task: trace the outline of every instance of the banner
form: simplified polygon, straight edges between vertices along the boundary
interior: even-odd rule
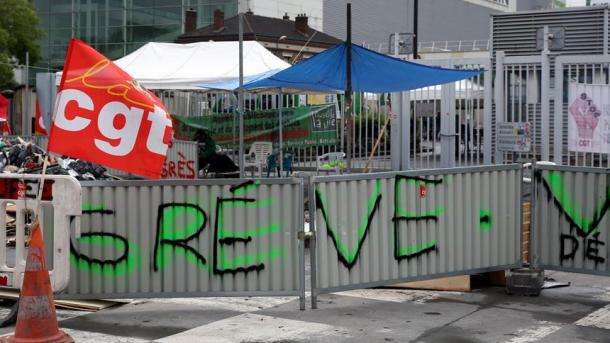
[[[610,85],[598,85],[570,83],[569,88],[569,106],[568,110],[569,114],[568,125],[568,147],[570,151],[598,153],[610,153]]]
[[[48,150],[55,153],[81,159],[149,178],[159,178],[173,132],[171,119],[161,101],[148,91],[142,88],[126,73],[105,57],[83,42],[72,39],[69,46],[57,100],[55,117],[51,129]]]
[[[335,103],[325,105],[295,107],[291,108],[282,108],[284,147],[300,146],[298,147],[336,144],[338,141],[336,120],[337,116]],[[195,130],[202,129],[208,131],[217,145],[228,146],[233,145],[233,138],[237,143],[238,137],[237,121],[233,113],[225,113],[206,116],[193,117],[173,116],[177,123],[177,138],[192,140]],[[246,143],[257,141],[279,141],[279,113],[277,109],[270,110],[254,111],[246,113],[244,119],[244,137]]]

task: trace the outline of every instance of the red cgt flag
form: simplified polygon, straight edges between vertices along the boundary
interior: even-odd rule
[[[173,136],[172,121],[161,101],[150,92],[142,88],[126,73],[105,57],[83,42],[73,38],[69,45],[56,103],[56,114],[51,128],[48,148],[50,152],[81,159],[149,178],[160,178],[168,147]]]
[[[47,132],[42,119],[39,102],[37,100],[36,104],[35,115],[35,133],[41,135],[47,135]]]

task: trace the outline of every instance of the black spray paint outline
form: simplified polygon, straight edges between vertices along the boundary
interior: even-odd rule
[[[334,230],[330,229],[328,217],[326,210],[324,207],[319,190],[315,189],[316,204],[317,210],[320,210],[325,223],[327,229],[326,231],[334,245],[337,252],[338,259],[346,268],[351,269],[356,263],[358,261],[362,246],[368,235],[372,221],[379,207],[382,196],[381,194],[378,194],[374,203],[373,209],[367,217],[367,222],[364,233],[358,242],[357,249],[353,261],[350,262],[344,257],[339,248],[337,239],[335,235]]]
[[[182,248],[188,252],[192,253],[200,263],[207,264],[207,261],[204,256],[200,254],[197,250],[188,245],[190,241],[198,237],[204,230],[208,221],[208,217],[205,211],[198,205],[190,203],[167,203],[159,205],[157,215],[157,225],[155,237],[155,243],[153,253],[153,271],[158,271],[157,257],[158,253],[158,249],[161,245],[166,244],[175,248],[177,247]],[[162,239],[159,241],[160,232],[161,228],[164,210],[169,207],[176,207],[193,208],[203,214],[203,222],[195,233],[185,238],[172,240],[166,239]]]
[[[406,216],[397,216],[397,210],[398,194],[397,190],[399,186],[399,181],[404,180],[408,181],[411,180],[422,182],[428,184],[438,185],[442,183],[444,179],[427,179],[422,177],[403,175],[395,175],[394,206],[394,212],[395,216],[392,219],[394,230],[394,258],[399,262],[406,259],[408,260],[435,251],[437,251],[438,247],[436,243],[431,246],[417,251],[413,253],[402,255],[400,253],[399,237],[400,231],[399,225],[401,221],[431,221],[438,222],[438,215]]]
[[[245,238],[228,237],[218,240],[219,220],[222,206],[226,201],[227,203],[234,202],[243,202],[247,203],[256,202],[258,199],[250,198],[225,198],[217,197],[215,213],[215,220],[213,238],[213,273],[219,275],[229,273],[233,275],[240,272],[247,273],[253,271],[261,272],[265,267],[264,263],[260,263],[256,265],[252,265],[247,267],[239,267],[231,269],[222,269],[218,268],[218,244],[225,245],[233,245],[237,243],[242,243],[246,245],[252,241],[252,236]],[[237,185],[235,185],[230,187],[229,191],[233,193],[242,188],[255,184],[255,180],[249,180]]]

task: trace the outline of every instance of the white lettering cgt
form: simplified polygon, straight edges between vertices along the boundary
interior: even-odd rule
[[[147,119],[151,122],[151,129],[147,141],[147,147],[151,152],[156,153],[161,155],[165,155],[169,146],[162,141],[164,137],[166,128],[172,126],[172,122],[167,116],[166,112],[161,108],[155,105],[155,112],[149,112]]]
[[[117,156],[124,156],[128,154],[132,151],[138,137],[138,133],[144,110],[134,107],[130,108],[121,102],[108,102],[101,110],[98,117],[98,127],[103,136],[109,139],[116,140],[120,140],[118,145],[113,145],[107,141],[99,139],[94,140],[96,146],[101,150],[109,154]],[[114,126],[114,119],[119,115],[124,117],[125,123],[124,128],[118,129]]]
[[[78,104],[79,109],[85,109],[90,111],[94,111],[94,105],[92,99],[85,93],[79,90],[73,89],[67,89],[62,91],[57,95],[58,101],[57,113],[54,122],[55,125],[64,130],[71,131],[80,131],[87,127],[90,123],[92,121],[76,114],[73,119],[68,119],[66,116],[66,108],[69,102],[74,101]]]
[[[95,146],[103,152],[116,156],[124,156],[129,154],[134,148],[145,110],[135,107],[129,107],[121,102],[114,101],[108,103],[101,108],[98,117],[98,129],[104,139],[94,139]],[[53,124],[64,130],[75,132],[83,130],[90,125],[91,120],[84,117],[77,112],[71,120],[66,117],[66,107],[72,101],[76,102],[79,109],[94,111],[94,105],[92,99],[85,93],[79,90],[71,89],[65,89],[58,94],[58,111]],[[168,147],[163,141],[166,128],[172,126],[171,120],[167,118],[166,112],[161,108],[155,105],[155,111],[148,113],[147,119],[151,124],[151,128],[147,138],[146,145],[150,152],[162,155],[166,155]],[[125,124],[121,129],[114,126],[114,119],[121,115],[125,119]],[[112,144],[110,140],[119,140],[118,144]]]

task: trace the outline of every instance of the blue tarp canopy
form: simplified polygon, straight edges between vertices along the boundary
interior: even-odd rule
[[[367,92],[376,93],[405,91],[452,82],[472,77],[479,74],[484,70],[466,70],[450,69],[428,66],[402,60],[375,52],[352,43],[352,62],[351,66],[352,80],[352,91],[357,92]],[[244,85],[244,89],[252,91],[273,88],[288,90],[299,90],[321,92],[338,92],[346,90],[346,63],[347,43],[342,43],[266,78],[249,82]]]

